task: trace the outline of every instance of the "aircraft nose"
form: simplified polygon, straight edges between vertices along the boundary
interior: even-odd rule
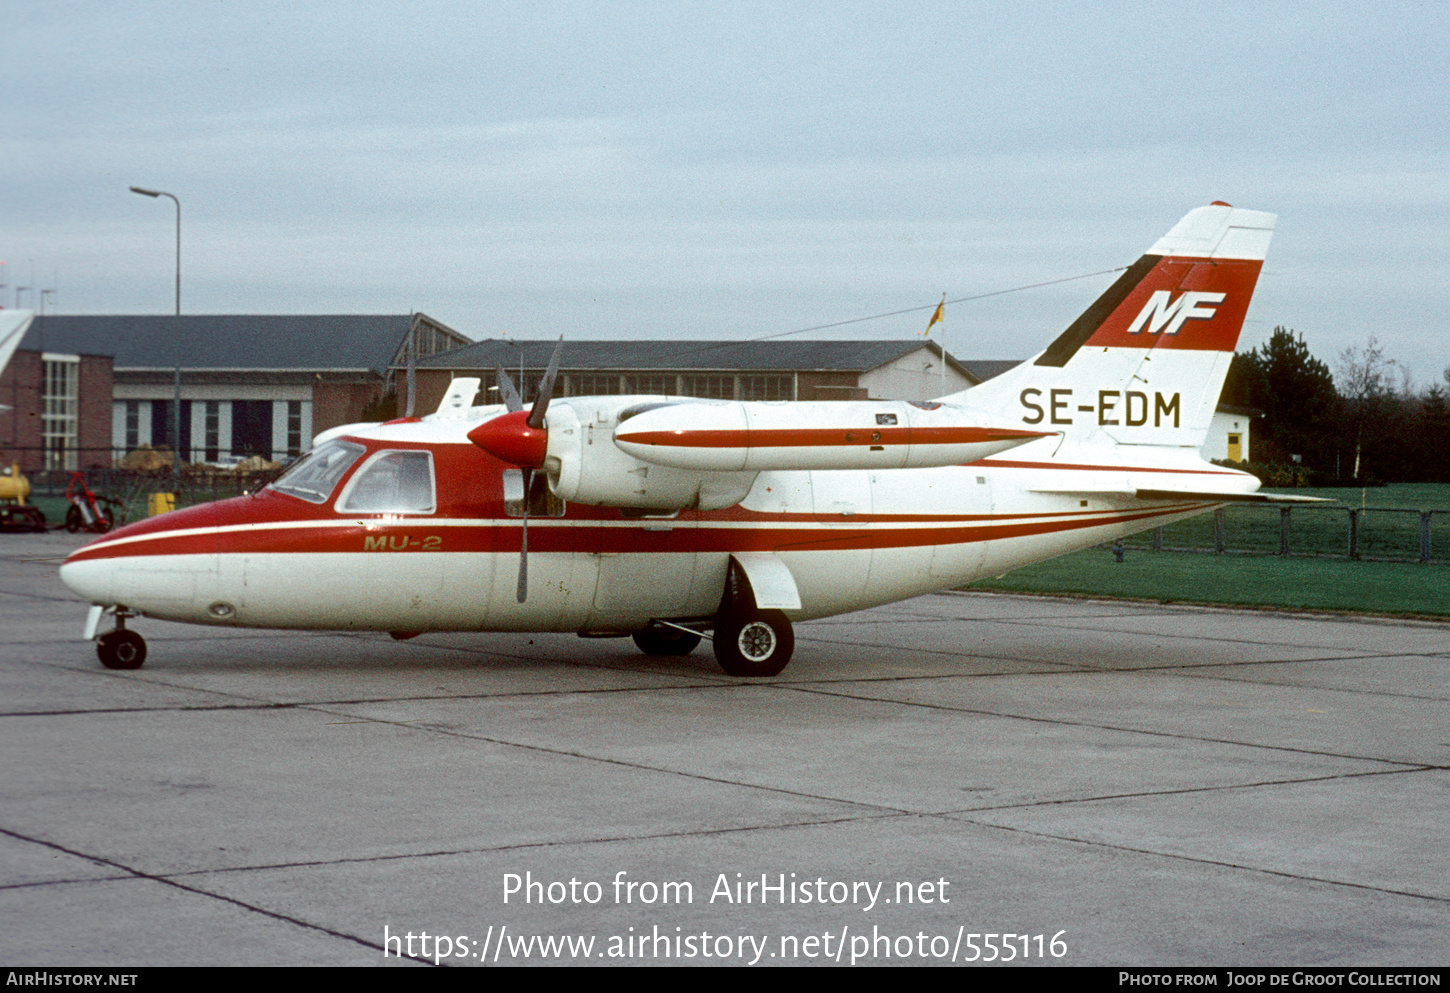
[[[133,523],[101,537],[73,551],[60,568],[60,578],[75,593],[91,603],[109,607],[120,606],[154,617],[192,621],[205,618],[205,605],[214,601],[217,582],[216,520],[225,510],[214,504],[183,510]]]
[[[74,593],[91,603],[106,606],[113,606],[120,602],[117,577],[117,568],[121,560],[110,558],[77,560],[77,553],[72,553],[60,568],[60,578]]]

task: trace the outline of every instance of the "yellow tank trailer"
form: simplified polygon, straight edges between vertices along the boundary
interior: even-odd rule
[[[31,491],[30,482],[20,470],[18,463],[0,466],[0,530],[45,531],[47,527],[45,516],[39,509],[27,502]]]

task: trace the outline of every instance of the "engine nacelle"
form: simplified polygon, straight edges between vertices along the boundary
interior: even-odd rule
[[[726,472],[780,470],[845,470],[920,468],[967,464],[1043,437],[1047,433],[994,423],[991,415],[962,406],[894,401],[815,402],[665,402],[643,404],[626,415],[615,432],[615,444],[626,453],[648,463],[668,468]]]
[[[670,511],[685,509],[718,510],[733,506],[745,498],[754,482],[757,472],[724,472],[678,469],[647,463],[623,452],[614,442],[614,433],[622,410],[660,397],[615,396],[555,400],[547,412],[548,445],[543,467],[554,493],[566,501],[630,509]]]

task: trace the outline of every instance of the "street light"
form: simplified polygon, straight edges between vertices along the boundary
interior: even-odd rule
[[[179,200],[175,195],[162,191],[156,191],[131,185],[130,192],[154,198],[165,196],[172,199],[176,207],[176,266],[175,289],[175,314],[179,318],[181,314],[181,209]],[[180,329],[178,323],[177,358],[174,374],[173,450],[176,462],[175,469],[179,473],[181,456],[180,446],[181,400],[181,372],[179,335]]]
[[[176,207],[176,267],[175,290],[175,312],[178,317],[181,313],[181,210],[179,199],[172,194],[161,191],[155,191],[131,185],[130,192],[154,198],[165,197],[172,199]]]

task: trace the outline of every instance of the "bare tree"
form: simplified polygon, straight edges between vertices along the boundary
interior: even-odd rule
[[[1387,357],[1376,337],[1372,335],[1363,347],[1350,347],[1340,353],[1335,370],[1336,387],[1341,398],[1348,406],[1355,433],[1355,455],[1353,477],[1360,478],[1362,450],[1366,420],[1377,402],[1393,394],[1396,368],[1400,370],[1405,388],[1409,387],[1408,371],[1395,360]]]

